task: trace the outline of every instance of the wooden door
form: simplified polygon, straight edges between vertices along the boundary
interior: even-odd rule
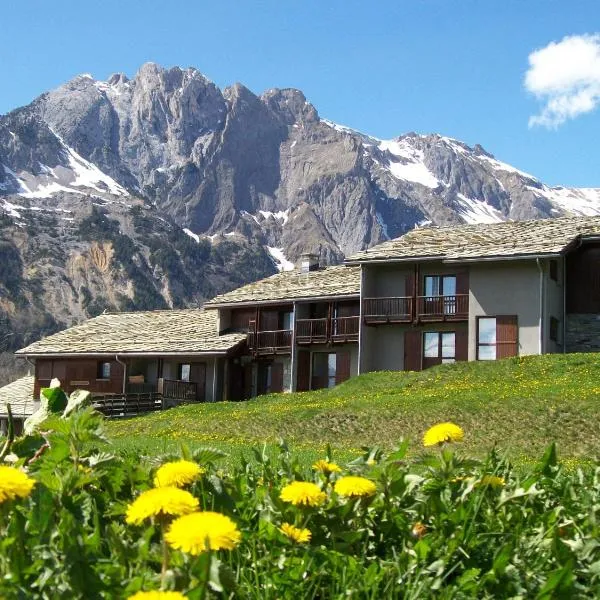
[[[244,370],[241,365],[230,362],[228,366],[229,375],[228,390],[228,398],[225,400],[239,401],[244,398]]]
[[[418,371],[422,370],[422,333],[418,330],[407,330],[404,335],[404,370],[411,371]]]
[[[252,388],[253,368],[253,364],[246,364],[243,368],[243,398],[248,399],[252,397]]]
[[[271,381],[270,392],[274,393],[278,393],[283,392],[283,375],[284,373],[283,364],[278,362],[271,363]]]
[[[205,401],[206,397],[206,363],[192,363],[190,367],[190,382],[194,382],[197,384],[196,389],[196,401]]]
[[[343,382],[350,378],[351,370],[351,357],[350,352],[342,351],[344,352],[336,352],[336,385]]]
[[[296,387],[297,391],[308,391],[310,388],[310,351],[299,350],[297,356],[298,365],[297,366],[297,383]]]

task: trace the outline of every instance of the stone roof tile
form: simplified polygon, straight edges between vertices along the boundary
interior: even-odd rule
[[[531,255],[556,254],[560,253],[580,236],[600,234],[600,217],[565,217],[552,219],[521,221],[447,227],[426,227],[415,229],[400,237],[354,254],[347,259],[348,263],[392,260],[396,261],[420,259],[431,259],[454,260],[498,257],[503,258]]]

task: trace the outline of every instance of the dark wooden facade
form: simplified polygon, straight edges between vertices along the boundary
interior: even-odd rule
[[[53,378],[60,380],[62,386],[66,393],[70,393],[76,389],[85,389],[94,393],[105,394],[117,394],[123,392],[123,365],[113,359],[75,358],[54,358],[50,359],[38,358],[35,364],[34,398],[39,398],[40,387],[48,387]],[[100,377],[99,365],[102,361],[110,363],[110,378],[106,379]]]
[[[568,314],[600,314],[600,244],[585,244],[567,256],[566,263],[566,309]]]

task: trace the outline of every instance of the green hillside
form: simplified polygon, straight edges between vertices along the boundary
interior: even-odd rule
[[[282,437],[296,450],[316,456],[329,444],[344,455],[358,453],[361,446],[393,447],[403,437],[411,439],[411,448],[418,449],[423,432],[433,423],[449,420],[461,425],[465,431],[464,450],[480,455],[494,445],[518,459],[537,458],[550,441],[556,441],[562,457],[591,458],[600,453],[600,361],[597,353],[514,358],[501,361],[444,365],[420,373],[384,372],[361,375],[333,389],[302,393],[269,395],[248,402],[190,405],[133,419],[108,422],[108,433],[119,447],[145,453],[159,453],[177,447],[181,441],[193,447],[210,445],[235,453],[263,443],[274,444]]]

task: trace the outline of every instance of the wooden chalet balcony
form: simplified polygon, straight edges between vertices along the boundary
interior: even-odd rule
[[[292,341],[292,330],[280,330],[252,332],[248,333],[248,345],[251,351],[261,354],[268,354],[280,352],[287,352],[291,351]]]
[[[171,399],[186,402],[194,402],[198,400],[198,385],[196,382],[192,382],[177,380],[164,379],[163,384],[163,392],[162,394],[165,399]]]
[[[326,318],[310,319],[300,319],[296,321],[296,343],[300,345],[309,344],[335,342],[353,342],[358,341],[359,331],[359,316],[349,316],[347,317],[338,317],[330,319]]]
[[[449,321],[464,320],[468,318],[468,306],[469,294],[460,294],[458,295],[434,296],[419,296],[417,299],[417,317],[422,321]]]
[[[363,301],[363,316],[365,323],[369,324],[386,323],[407,323],[413,321],[413,297],[382,297],[378,298],[365,298]]]
[[[326,343],[329,338],[329,323],[327,318],[318,318],[316,319],[298,319],[296,322],[296,342],[299,344]]]
[[[469,294],[459,294],[457,295],[435,296],[418,296],[415,304],[415,297],[399,297],[367,298],[363,299],[363,317],[366,324],[393,323],[409,323],[416,319],[423,321],[451,321],[464,320],[468,318],[468,312]]]
[[[331,324],[331,338],[333,342],[351,342],[358,341],[359,335],[360,316],[348,316],[346,317],[341,317],[333,318]]]

